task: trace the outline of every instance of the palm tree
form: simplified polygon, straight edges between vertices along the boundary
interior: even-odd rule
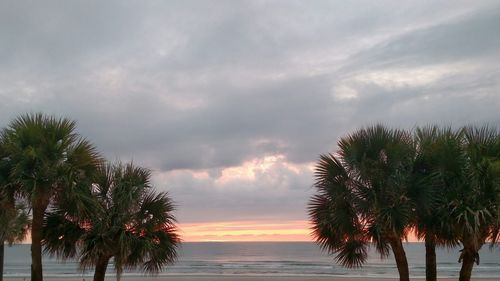
[[[61,212],[54,212],[48,217],[45,238],[46,250],[53,254],[58,254],[64,258],[72,257],[77,254],[76,244],[80,249],[79,253],[80,264],[83,269],[95,266],[94,281],[103,281],[109,261],[113,258],[118,280],[125,268],[141,267],[144,271],[155,273],[159,271],[163,265],[173,263],[177,255],[177,246],[181,242],[176,232],[175,220],[172,214],[174,208],[172,202],[166,193],[157,193],[153,191],[150,181],[150,171],[130,164],[107,164],[102,167],[94,185],[94,195],[101,209],[88,221],[82,224],[66,219]],[[61,239],[61,233],[67,233],[63,239]]]
[[[418,238],[425,240],[426,258],[426,281],[437,281],[436,246],[456,247],[459,242],[451,230],[451,221],[444,218],[449,218],[447,207],[447,193],[451,187],[460,182],[463,161],[458,161],[462,153],[462,131],[455,131],[448,127],[441,129],[435,125],[430,127],[417,128],[414,136],[417,149],[414,165],[413,178],[409,196],[416,205],[415,214],[415,230]]]
[[[23,241],[26,237],[30,220],[27,212],[25,208],[22,204],[17,204],[12,200],[8,196],[2,189],[0,192],[0,254],[0,281],[4,280],[3,279],[4,251],[4,241],[11,245],[14,243]]]
[[[0,161],[0,281],[4,280],[3,279],[4,251],[4,243],[7,242],[10,246],[15,242],[20,242],[26,237],[30,221],[25,207],[20,202],[16,202],[15,194],[15,190],[7,179],[10,168],[6,161]],[[4,158],[7,157],[2,146],[0,144],[0,158]]]
[[[8,180],[16,189],[16,193],[25,198],[32,210],[32,217],[31,234],[32,238],[31,253],[32,257],[31,274],[31,281],[43,281],[42,266],[42,249],[41,244],[44,219],[47,209],[64,203],[65,198],[78,197],[83,198],[89,189],[91,176],[96,170],[97,165],[101,160],[93,145],[75,133],[76,123],[68,119],[49,116],[39,113],[23,115],[12,121],[2,133],[2,146],[7,156],[1,160],[6,161],[10,168],[8,175]],[[76,209],[84,210],[86,200],[74,200],[77,205],[71,206]]]
[[[390,249],[393,252],[401,280],[409,281],[408,264],[402,242],[406,237],[411,221],[414,207],[407,194],[411,179],[412,163],[414,156],[414,147],[411,135],[403,130],[392,130],[379,125],[360,130],[338,141],[339,150],[337,155],[321,155],[315,171],[317,194],[313,196],[309,204],[309,213],[313,226],[313,235],[321,247],[332,254],[336,254],[336,260],[345,267],[360,267],[367,259],[367,249],[372,241],[382,257],[388,257]]]
[[[492,245],[500,240],[500,136],[496,130],[483,125],[483,127],[464,127],[464,153],[462,159],[465,159],[462,171],[462,184],[455,184],[453,192],[449,192],[449,214],[454,223],[454,230],[463,247],[460,259],[462,265],[459,281],[470,281],[471,273],[475,262],[479,263],[479,250],[487,241],[491,241]]]
[[[416,225],[417,234],[421,237],[425,237],[426,247],[426,262],[427,280],[435,280],[436,274],[435,245],[455,246],[462,244],[461,256],[459,260],[462,264],[460,275],[460,281],[466,281],[470,280],[474,262],[479,263],[479,249],[488,241],[494,243],[499,240],[500,222],[500,137],[496,131],[487,127],[469,127],[456,131],[449,128],[441,129],[434,127],[417,129],[416,137],[418,145],[418,151],[415,163],[415,172],[414,189],[411,195],[412,199],[417,202],[416,215],[417,220]],[[433,196],[433,200],[427,200],[429,195]],[[418,198],[418,193],[422,198]]]

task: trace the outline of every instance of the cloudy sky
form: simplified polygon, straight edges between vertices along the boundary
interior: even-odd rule
[[[2,1],[0,7],[0,125],[4,126],[19,114],[38,111],[77,119],[79,132],[92,141],[108,159],[128,161],[153,169],[156,188],[169,191],[178,206],[177,215],[185,240],[308,240],[306,205],[312,191],[312,169],[319,154],[334,151],[337,138],[361,126],[379,122],[406,128],[433,123],[459,125],[474,123],[500,124],[500,1],[122,1]]]

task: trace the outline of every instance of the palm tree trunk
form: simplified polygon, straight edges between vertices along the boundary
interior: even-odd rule
[[[3,281],[3,277],[4,261],[4,249],[5,247],[3,239],[2,241],[0,241],[1,245],[0,243],[0,281]]]
[[[470,281],[473,267],[474,266],[475,258],[475,254],[465,248],[464,249],[462,255],[462,266],[460,272],[459,281]]]
[[[31,253],[32,257],[31,274],[31,281],[43,281],[42,256],[42,250],[41,243],[42,237],[43,221],[45,209],[41,200],[36,200],[33,208],[32,231],[31,235],[32,235]]]
[[[94,277],[93,281],[104,281],[107,268],[110,257],[100,256],[96,263]]]
[[[486,240],[487,234],[483,232],[477,239],[476,241],[472,240],[461,241],[464,247],[460,258],[462,262],[462,266],[460,272],[459,281],[470,281],[474,264],[475,263],[479,264],[479,255],[478,253],[484,244]]]
[[[398,238],[393,238],[395,239],[390,239],[391,241],[390,242],[391,246],[396,262],[400,278],[400,281],[409,281],[409,273],[408,264],[406,256],[401,240]]]
[[[426,260],[426,281],[436,281],[437,279],[437,271],[436,266],[437,268],[436,259],[436,243],[434,234],[430,233],[427,233],[425,238]]]

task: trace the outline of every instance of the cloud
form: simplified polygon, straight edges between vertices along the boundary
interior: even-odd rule
[[[305,212],[307,201],[312,191],[311,181],[312,175],[312,164],[292,164],[282,155],[269,155],[262,158],[256,158],[246,162],[241,165],[229,167],[215,171],[206,170],[194,172],[190,170],[179,170],[156,174],[155,183],[161,189],[168,190],[176,200],[181,223],[190,222],[211,222],[237,220],[250,220],[254,219],[265,220],[287,219],[293,217],[302,220],[306,219]]]
[[[305,207],[313,180],[310,166],[320,154],[335,150],[337,138],[358,127],[379,122],[410,128],[418,124],[438,123],[459,125],[484,122],[499,124],[498,108],[500,104],[499,30],[500,6],[497,1],[434,1],[431,5],[415,1],[315,1],[311,2],[227,1],[138,2],[128,1],[42,2],[4,1],[0,6],[0,123],[3,127],[14,117],[24,112],[39,111],[67,116],[78,121],[78,130],[97,145],[108,159],[132,160],[153,170],[156,181],[162,189],[169,189],[179,204],[180,220],[186,222],[209,220],[250,219],[277,217],[294,220],[305,220]],[[251,177],[238,176],[238,171],[251,169],[269,157],[279,157],[269,170],[253,172]]]

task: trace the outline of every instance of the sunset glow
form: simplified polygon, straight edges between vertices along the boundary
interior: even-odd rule
[[[226,222],[218,222],[198,223],[180,224],[180,230],[184,242],[220,242],[243,241],[305,241],[313,241],[311,233],[311,224],[307,221],[288,221],[284,222],[268,221],[261,222],[255,221],[230,221]],[[418,242],[418,238],[411,231],[408,236],[408,242]]]
[[[306,221],[272,222],[240,221],[232,221],[230,222],[221,222],[189,224],[180,224],[180,231],[185,242],[203,241],[311,241],[310,230],[310,224]]]

